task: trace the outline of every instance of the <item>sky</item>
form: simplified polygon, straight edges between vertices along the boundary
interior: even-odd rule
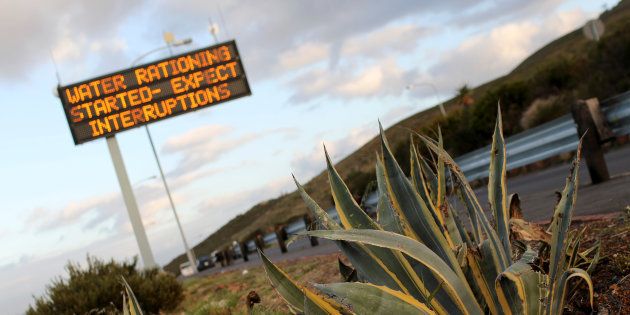
[[[550,41],[577,28],[618,1],[567,0],[439,1],[303,1],[205,0],[169,1],[70,1],[2,0],[0,46],[0,197],[0,308],[12,315],[24,312],[35,296],[40,296],[51,279],[65,276],[64,266],[68,261],[83,262],[88,254],[107,259],[126,260],[139,253],[104,138],[75,147],[60,102],[53,92],[58,84],[65,85],[126,68],[139,56],[163,45],[163,31],[172,32],[177,39],[192,38],[192,44],[175,48],[177,54],[216,43],[207,29],[211,22],[219,25],[218,41],[236,39],[253,95],[149,125],[188,240],[194,245],[254,204],[295,190],[289,174],[293,173],[304,183],[324,169],[325,163],[321,143],[325,143],[334,161],[339,161],[378,133],[378,118],[387,127],[414,113],[452,97],[461,85],[475,86],[506,73],[533,52]],[[184,250],[144,129],[134,129],[116,135],[155,258],[163,266]],[[147,62],[168,56],[165,48],[142,59]],[[404,89],[408,84],[417,84],[413,90]]]

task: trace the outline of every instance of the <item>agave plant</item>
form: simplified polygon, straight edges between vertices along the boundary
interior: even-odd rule
[[[121,282],[124,288],[123,295],[123,309],[122,311],[123,315],[144,315],[141,309],[133,291],[128,283],[125,278],[121,276]]]
[[[355,269],[358,282],[314,285],[318,292],[297,284],[260,252],[269,280],[295,313],[330,314],[348,313],[367,314],[562,314],[567,296],[574,293],[567,285],[571,278],[578,277],[588,283],[590,303],[592,307],[593,287],[588,271],[592,270],[599,256],[599,244],[581,253],[579,247],[582,234],[569,231],[572,212],[576,199],[581,143],[578,148],[570,173],[548,230],[521,219],[517,195],[508,195],[506,181],[506,151],[499,111],[493,137],[488,185],[488,199],[491,216],[487,214],[459,167],[443,148],[441,132],[435,140],[422,135],[415,135],[427,149],[427,157],[421,157],[412,140],[410,178],[405,174],[395,159],[381,127],[382,155],[377,156],[376,170],[379,196],[376,221],[367,215],[356,202],[326,153],[327,169],[333,198],[341,223],[335,221],[310,197],[296,180],[298,190],[310,210],[317,219],[319,230],[307,231],[306,235],[333,240]],[[461,210],[452,207],[458,198]]]

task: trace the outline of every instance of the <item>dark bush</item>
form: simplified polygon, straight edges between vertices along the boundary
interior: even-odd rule
[[[140,271],[136,269],[137,259],[120,263],[114,261],[104,262],[95,257],[88,256],[86,269],[73,262],[67,263],[66,270],[69,277],[55,279],[47,287],[44,296],[36,298],[34,305],[30,306],[26,314],[30,315],[41,314],[57,314],[116,313],[122,309],[122,293],[121,276],[124,276],[134,292],[144,312],[150,314],[157,314],[161,311],[173,310],[183,300],[183,289],[172,274],[165,273],[156,268]]]

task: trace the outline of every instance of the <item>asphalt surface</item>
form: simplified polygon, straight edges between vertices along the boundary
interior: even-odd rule
[[[612,178],[608,181],[597,185],[592,185],[585,163],[580,166],[580,174],[577,203],[573,215],[577,216],[612,213],[619,211],[630,204],[630,146],[626,146],[606,153],[605,158]],[[507,179],[509,193],[518,193],[521,200],[521,208],[526,219],[535,222],[542,222],[550,219],[557,199],[555,192],[563,189],[565,180],[569,173],[570,164],[564,164],[555,166],[539,171]],[[304,257],[334,253],[339,251],[333,242],[319,239],[319,246],[312,247],[307,239],[301,237],[290,245],[287,253],[282,254],[278,247],[266,249],[265,254],[273,261],[292,260]],[[253,253],[249,255],[249,261],[245,262],[241,259],[233,261],[232,265],[222,268],[218,265],[213,268],[201,272],[196,276],[206,276],[238,269],[245,269],[260,265],[261,261],[257,254]],[[487,202],[487,188],[480,188],[475,190],[480,202]]]

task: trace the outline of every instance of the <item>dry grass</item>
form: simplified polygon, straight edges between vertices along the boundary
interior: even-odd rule
[[[260,266],[248,270],[246,274],[239,270],[212,275],[206,277],[187,280],[184,284],[185,290],[185,300],[173,314],[247,314],[246,297],[250,291],[255,291],[261,297],[261,303],[254,305],[254,314],[290,314],[284,301],[273,289],[265,274],[264,267]],[[303,285],[310,286],[314,283],[324,283],[337,282],[341,280],[337,264],[337,253],[282,262],[277,264],[297,281]]]

